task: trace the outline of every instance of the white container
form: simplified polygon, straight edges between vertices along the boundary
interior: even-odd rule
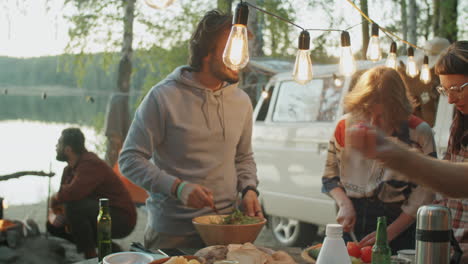
[[[405,249],[397,251],[398,257],[406,258],[407,259],[411,261],[411,264],[414,264],[415,262],[415,257],[416,251],[413,249]]]
[[[155,259],[149,254],[138,252],[118,252],[120,253],[115,253],[108,255],[104,257],[102,263],[105,264],[147,264],[153,261]]]
[[[345,244],[342,236],[343,234],[343,230],[342,225],[336,224],[327,224],[326,229],[326,236],[316,262],[318,264],[351,264],[351,259],[349,255]]]

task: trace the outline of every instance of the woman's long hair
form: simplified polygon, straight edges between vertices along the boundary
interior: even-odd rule
[[[379,66],[366,71],[358,80],[353,90],[345,97],[344,102],[345,111],[350,112],[358,116],[370,118],[373,105],[379,104],[383,106],[383,119],[387,127],[395,130],[399,129],[402,121],[407,121],[413,110],[408,95],[408,91],[400,75],[396,70],[383,66]]]
[[[448,49],[441,55],[435,66],[435,71],[437,75],[442,75],[459,74],[468,76],[468,41],[457,41],[450,45]],[[460,150],[462,145],[468,145],[468,117],[458,110],[457,109],[452,123],[449,140],[447,154],[457,154]]]

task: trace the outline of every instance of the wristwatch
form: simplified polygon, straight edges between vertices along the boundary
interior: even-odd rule
[[[242,190],[242,198],[244,198],[244,197],[247,192],[247,191],[251,190],[255,192],[258,198],[259,194],[259,192],[256,187],[250,185],[246,187]]]

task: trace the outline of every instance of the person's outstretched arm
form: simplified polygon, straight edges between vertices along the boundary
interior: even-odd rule
[[[413,181],[417,183],[454,198],[464,198],[468,197],[468,189],[465,187],[468,186],[468,164],[464,163],[452,163],[448,161],[439,160],[431,158],[390,139],[378,136],[375,129],[365,126],[354,127],[349,130],[351,136],[350,145],[359,151],[369,158],[376,159],[384,163],[385,166],[400,172],[404,174]]]

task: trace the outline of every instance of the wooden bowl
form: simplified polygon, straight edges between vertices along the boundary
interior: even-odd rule
[[[266,222],[266,219],[260,218],[260,222],[252,224],[233,225],[213,224],[220,222],[221,219],[228,215],[207,215],[194,218],[192,221],[196,229],[207,246],[214,245],[242,244],[249,242],[253,243],[262,229]]]
[[[181,257],[184,257],[188,261],[194,259],[198,260],[201,264],[204,264],[205,262],[206,261],[202,258],[192,255],[185,255]],[[162,264],[169,260],[172,257],[165,257],[167,258],[163,258],[156,260],[155,260],[149,263],[150,264]]]

